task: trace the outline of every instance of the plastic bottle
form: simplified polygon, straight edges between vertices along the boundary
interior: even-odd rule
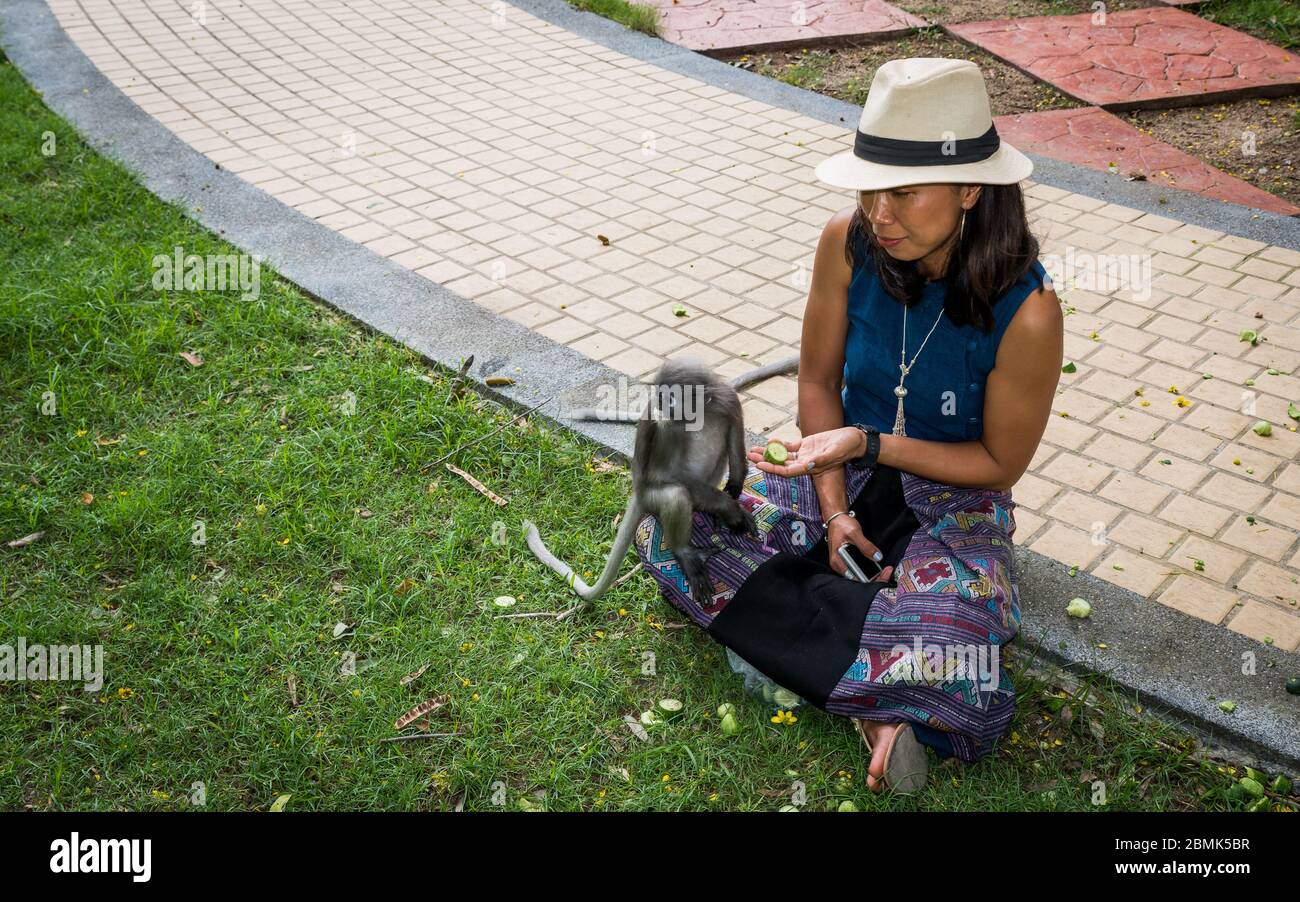
[[[729,664],[734,673],[741,675],[744,679],[745,688],[748,693],[782,710],[793,710],[805,704],[804,700],[795,693],[783,688],[755,668],[731,649],[727,647],[727,655]]]

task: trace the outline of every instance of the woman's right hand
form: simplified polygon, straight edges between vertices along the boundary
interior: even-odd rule
[[[847,568],[837,549],[846,542],[856,546],[868,558],[879,562],[883,554],[864,534],[861,526],[856,519],[846,514],[835,517],[828,527],[827,535],[830,567],[841,576],[845,576]],[[892,576],[893,566],[884,568],[872,581],[888,582]]]

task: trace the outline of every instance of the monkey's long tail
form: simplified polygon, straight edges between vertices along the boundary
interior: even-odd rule
[[[531,521],[523,520],[528,546],[539,560],[562,577],[583,600],[594,600],[604,594],[614,582],[625,555],[632,543],[637,525],[643,515],[634,492],[630,498],[614,542],[614,546],[606,563],[605,568],[595,586],[588,586],[570,566],[553,555],[543,542],[535,525]]]
[[[604,411],[593,408],[577,408],[568,413],[568,418],[575,421],[594,422],[604,421],[622,423],[634,423],[640,421],[642,413],[633,413],[625,411]]]
[[[730,384],[735,390],[740,391],[774,376],[796,373],[799,365],[799,355],[793,355],[753,369],[730,380]],[[577,408],[569,412],[568,420],[589,422],[600,421],[623,423],[633,423],[641,420],[642,414],[618,410],[614,411],[604,411],[593,408]]]
[[[799,363],[799,355],[793,355],[768,364],[764,365],[733,378],[730,382],[731,386],[738,391],[743,390],[752,385],[777,375],[783,375],[797,372]]]

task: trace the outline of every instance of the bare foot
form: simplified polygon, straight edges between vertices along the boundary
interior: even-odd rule
[[[886,722],[864,721],[863,726],[872,749],[872,757],[868,767],[867,786],[874,793],[883,792],[885,788],[884,777],[885,755],[894,733],[902,726],[902,722]]]

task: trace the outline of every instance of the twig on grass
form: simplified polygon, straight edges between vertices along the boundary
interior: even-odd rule
[[[472,353],[462,364],[458,375],[453,377],[451,386],[447,397],[444,402],[444,406],[448,405],[461,388],[461,382],[463,378],[468,372],[474,361],[474,356]]]
[[[491,432],[479,438],[460,446],[452,451],[429,464],[421,468],[421,472],[425,472],[460,451],[496,434],[522,417],[526,416],[552,400],[552,395],[528,410],[517,415]]]

